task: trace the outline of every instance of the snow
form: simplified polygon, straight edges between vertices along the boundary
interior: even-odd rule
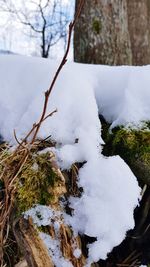
[[[128,166],[124,164],[123,160],[118,156],[114,157],[102,158],[88,162],[79,170],[79,186],[85,188],[81,198],[71,198],[71,206],[74,210],[74,215],[73,220],[71,217],[70,223],[75,231],[95,238],[98,240],[90,245],[89,246],[89,263],[96,262],[100,259],[106,259],[107,253],[111,251],[113,247],[117,245],[125,238],[125,234],[128,229],[134,227],[133,210],[138,203],[137,200],[137,196],[139,193],[139,189],[136,181]],[[92,174],[94,169],[94,175]]]
[[[62,222],[62,220],[60,218],[64,217],[60,211],[56,211],[46,206],[40,205],[35,205],[34,207],[24,213],[24,217],[27,219],[29,216],[32,217],[34,224],[36,224],[38,227],[43,226],[53,225],[55,230],[56,238],[53,237],[53,238],[48,235],[48,234],[41,232],[40,231],[40,236],[47,248],[50,256],[52,260],[56,267],[73,267],[71,263],[63,257],[60,248],[59,231],[60,225]]]
[[[80,258],[81,254],[81,250],[78,248],[76,248],[73,253],[73,254],[76,258]]]
[[[113,67],[97,65],[79,64],[70,62],[66,65],[61,73],[59,78],[53,91],[50,99],[48,111],[51,112],[57,107],[59,112],[50,119],[45,122],[40,133],[40,137],[46,137],[50,132],[54,138],[61,143],[74,143],[74,140],[84,128],[86,132],[90,121],[95,129],[100,128],[98,118],[98,111],[114,126],[122,124],[123,125],[130,123],[137,124],[144,120],[150,120],[149,90],[150,78],[149,72],[150,66],[138,67]],[[48,88],[59,62],[38,58],[0,55],[0,88],[2,96],[0,103],[1,111],[4,116],[0,116],[0,130],[5,139],[9,141],[13,140],[13,130],[16,129],[19,137],[23,137],[27,132],[35,121],[39,118],[43,105],[44,93]],[[55,131],[59,126],[62,131]],[[85,124],[80,130],[81,122]]]
[[[0,54],[10,54],[15,55],[17,54],[9,50],[6,50],[0,49]]]
[[[73,267],[73,266],[70,261],[64,258],[61,253],[60,248],[60,244],[58,240],[53,239],[48,235],[44,233],[41,233],[40,235],[44,242],[47,248],[48,248],[49,254],[50,255],[52,260],[56,267]]]
[[[143,121],[150,120],[150,92],[149,88],[150,82],[150,66],[140,67],[117,67],[86,65],[82,64],[68,63],[62,71],[51,94],[47,113],[51,112],[57,108],[57,112],[43,123],[38,136],[40,138],[45,138],[50,135],[52,139],[56,142],[56,147],[52,149],[56,154],[59,165],[62,169],[69,169],[72,164],[76,162],[84,162],[83,166],[79,171],[78,182],[79,186],[83,187],[83,193],[81,198],[70,198],[70,205],[74,210],[73,216],[63,215],[65,220],[71,225],[75,234],[79,233],[88,235],[96,238],[96,241],[89,245],[89,255],[87,265],[100,259],[106,259],[108,253],[125,238],[126,232],[134,227],[134,223],[133,212],[138,203],[140,195],[140,190],[136,178],[122,159],[118,156],[105,158],[101,153],[101,148],[104,143],[101,137],[101,125],[99,120],[98,113],[102,114],[106,120],[110,122],[112,127],[117,125],[132,126],[139,126]],[[48,88],[58,65],[58,62],[36,58],[15,56],[4,56],[0,55],[0,88],[1,92],[0,107],[0,133],[4,139],[14,144],[13,130],[15,129],[18,138],[23,138],[28,132],[32,126],[39,118],[43,107],[44,93]],[[56,248],[57,244],[54,245],[50,237],[45,236],[46,241],[48,239],[49,247]],[[47,218],[47,211],[42,207],[42,217]],[[45,219],[44,223],[50,223],[50,217],[54,215],[51,213],[49,219]],[[62,265],[57,262],[56,267]]]
[[[38,227],[43,225],[44,226],[51,225],[53,221],[57,221],[57,223],[59,223],[61,222],[57,219],[63,214],[59,211],[55,211],[46,206],[40,205],[35,205],[35,206],[24,213],[24,216],[25,218],[32,217],[34,224],[36,224]]]

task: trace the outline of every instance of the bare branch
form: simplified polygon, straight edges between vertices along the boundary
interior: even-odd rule
[[[41,42],[40,46],[41,48],[41,55],[44,57],[48,57],[50,49],[50,47],[57,43],[61,38],[65,38],[66,26],[68,23],[67,12],[62,9],[61,1],[57,0],[53,1],[47,0],[46,2],[41,0],[37,1],[33,0],[30,0],[30,2],[26,1],[24,6],[18,8],[16,3],[11,0],[10,1],[6,0],[0,0],[2,4],[3,3],[0,9],[2,12],[6,12],[12,14],[17,21],[23,25],[24,25],[24,29],[31,30],[30,32],[30,36],[36,40],[36,42]],[[30,10],[27,3],[33,4],[33,8]],[[25,34],[29,36],[26,32]]]

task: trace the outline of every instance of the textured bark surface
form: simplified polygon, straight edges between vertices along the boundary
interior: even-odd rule
[[[150,64],[150,1],[148,0],[86,0],[83,11],[75,28],[74,37],[74,59],[76,62],[100,64],[117,65],[141,65]],[[79,0],[76,0],[76,9],[78,5]]]
[[[148,0],[127,0],[128,14],[128,24],[130,36],[132,51],[132,65],[141,65],[150,64],[150,40],[149,36],[150,34],[150,30],[149,25],[150,27],[149,20],[149,9],[150,1]]]
[[[132,62],[131,47],[128,29],[127,4],[125,0],[86,0],[85,3],[84,8],[77,24],[76,25],[74,35],[74,58],[76,62],[102,64],[117,65],[126,64],[130,65]],[[78,7],[79,0],[76,0],[76,8]]]
[[[31,220],[27,220],[22,217],[14,224],[14,232],[19,246],[22,250],[25,258],[29,267],[54,267],[54,266],[48,254],[48,250],[39,236],[37,231],[33,225]]]

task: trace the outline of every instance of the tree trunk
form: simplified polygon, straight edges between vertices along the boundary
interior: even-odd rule
[[[130,40],[128,31],[128,27],[127,6],[126,0],[86,0],[81,16],[78,21],[75,27],[74,36],[74,58],[76,62],[91,63],[97,64],[120,65],[124,64],[129,65],[132,63],[132,57]],[[80,0],[76,0],[76,10],[78,5],[79,1]]]
[[[74,37],[74,59],[76,62],[89,63],[113,65],[143,65],[150,64],[150,1],[148,0],[86,0],[83,11],[75,28]],[[79,0],[76,0],[76,9],[78,5]]]
[[[149,4],[149,0],[127,0],[128,14],[128,24],[130,36],[132,51],[132,65],[141,65],[150,64],[150,41],[149,37],[150,33],[149,22]]]

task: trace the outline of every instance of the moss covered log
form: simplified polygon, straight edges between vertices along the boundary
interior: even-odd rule
[[[149,123],[146,124],[144,128],[139,129],[135,129],[120,127],[118,127],[112,130],[112,132],[109,131],[109,125],[105,123],[104,126],[103,134],[103,138],[106,144],[103,149],[103,151],[104,155],[109,156],[116,155],[120,155],[130,167],[131,169],[138,179],[140,183],[144,183],[148,185],[150,185],[150,130]]]
[[[140,206],[135,213],[135,229],[128,234],[127,237],[120,246],[116,247],[108,257],[107,261],[101,261],[92,265],[93,266],[115,266],[129,256],[135,250],[141,254],[137,258],[137,262],[142,262],[145,258],[149,263],[149,251],[148,247],[149,241],[149,232],[150,228],[148,228],[149,222],[150,200],[149,196],[150,174],[150,126],[148,122],[144,129],[133,129],[121,127],[115,128],[110,133],[109,129],[110,125],[103,120],[102,127],[102,133],[105,144],[103,148],[103,153],[105,156],[120,155],[127,163],[138,179],[140,186],[146,184],[147,186],[146,192]],[[63,208],[63,211],[71,213],[67,204],[67,200],[70,195],[76,196],[80,196],[82,190],[77,186],[78,166],[74,164],[68,172],[62,173],[58,167],[56,162],[55,155],[49,150],[45,153],[41,153],[41,149],[37,145],[29,154],[27,160],[18,174],[15,184],[16,189],[14,207],[14,213],[11,219],[11,228],[12,228],[12,221],[20,218],[21,214],[32,207],[36,204],[40,204],[48,206],[57,211],[62,209],[60,206],[60,197],[65,195],[66,203]],[[60,224],[59,241],[61,245],[61,249],[63,257],[69,260],[76,267],[83,267],[85,264],[87,253],[84,248],[91,242],[90,237],[85,236],[79,237],[75,240],[72,232],[69,226],[64,224],[63,218],[59,217]],[[13,243],[6,247],[5,252],[11,256],[9,260],[5,258],[8,266],[11,267],[21,260],[25,255],[18,247],[21,232],[18,232],[15,227],[15,235],[17,235],[18,241],[16,244],[12,229],[11,229],[10,234],[11,239],[13,239]],[[5,161],[9,161],[11,157],[11,153],[5,144],[0,147],[0,171],[3,172],[5,164]],[[43,232],[51,236],[54,240],[58,238],[53,225],[47,226],[35,227],[35,233]],[[81,257],[78,259],[73,256],[73,246],[74,242],[76,243],[78,248],[82,251]],[[15,167],[21,154],[19,154],[13,158],[11,165]],[[0,186],[1,200],[3,197],[3,189],[4,185],[2,181]],[[12,249],[12,255],[8,250]],[[128,264],[132,264],[132,260]],[[10,264],[10,259],[13,263]]]
[[[68,260],[72,263],[74,267],[81,267],[85,265],[85,256],[82,254],[81,241],[79,236],[75,237],[69,225],[66,225],[63,219],[63,212],[66,212],[64,207],[60,204],[60,198],[64,196],[67,192],[67,188],[69,185],[69,175],[71,175],[73,179],[77,179],[77,168],[72,167],[70,173],[62,173],[58,167],[54,153],[51,151],[49,145],[47,150],[41,152],[41,148],[37,145],[30,151],[26,160],[17,173],[14,185],[15,191],[15,196],[14,198],[12,212],[9,218],[10,231],[7,240],[4,245],[2,251],[4,263],[7,267],[12,267],[21,262],[25,258],[29,267],[37,266],[42,267],[42,266],[47,267],[54,266],[52,257],[48,257],[48,250],[47,253],[40,237],[41,233],[46,234],[53,240],[59,244],[60,244],[60,253],[64,259]],[[15,169],[22,158],[22,151],[15,153],[11,152],[5,144],[4,147],[0,147],[0,169],[3,174],[4,170],[6,174],[1,182],[0,187],[1,198],[4,203],[7,198],[7,177],[11,176],[10,167],[14,166]],[[25,211],[35,208],[36,204],[50,209],[55,216],[55,218],[51,218],[50,225],[45,225],[37,226],[35,222],[33,224],[31,217],[24,219],[23,215]],[[75,247],[81,250],[81,256],[76,258],[74,255],[74,251]],[[43,219],[41,213],[36,213],[36,215],[40,221]],[[72,187],[71,192],[68,191],[68,195],[74,192],[74,180]],[[59,230],[54,227],[56,222],[59,226]],[[10,239],[14,241],[10,245]],[[46,256],[38,256],[39,253]]]

